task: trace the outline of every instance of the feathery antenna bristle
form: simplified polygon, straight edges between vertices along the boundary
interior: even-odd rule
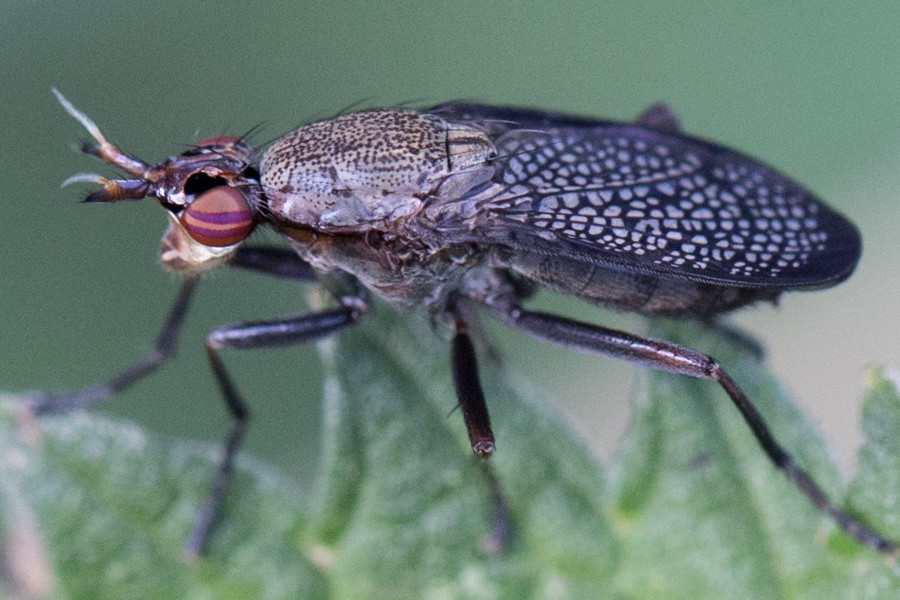
[[[77,108],[58,90],[55,87],[50,89],[64,109],[68,113],[79,122],[98,143],[104,145],[109,143],[101,132],[96,124],[84,113]]]

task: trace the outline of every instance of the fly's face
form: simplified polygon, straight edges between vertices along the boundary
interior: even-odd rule
[[[265,153],[261,162],[261,181],[273,218],[325,231],[361,231],[416,214],[429,200],[439,197],[450,198],[460,190],[467,190],[490,177],[494,170],[487,165],[496,153],[493,143],[485,132],[475,127],[446,121],[440,117],[402,109],[385,109],[359,112],[304,126],[280,138]]]
[[[183,154],[169,159],[158,167],[163,175],[163,184],[157,197],[166,210],[169,226],[160,245],[160,260],[168,268],[181,271],[193,271],[204,270],[227,260],[254,229],[261,201],[259,188],[251,162],[252,148],[236,136],[218,136],[203,140]]]
[[[57,92],[57,97],[66,110],[88,130],[94,140],[82,145],[81,150],[100,158],[124,171],[131,179],[109,179],[93,174],[81,174],[69,179],[67,183],[82,181],[99,184],[103,187],[86,198],[86,202],[113,202],[154,197],[165,210],[169,224],[160,246],[160,260],[168,269],[190,272],[202,271],[226,261],[250,234],[258,221],[262,198],[255,170],[251,162],[253,149],[237,136],[223,135],[207,138],[181,154],[167,159],[154,166],[129,155],[107,141],[92,121]]]

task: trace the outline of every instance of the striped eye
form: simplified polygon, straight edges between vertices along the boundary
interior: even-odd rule
[[[223,185],[210,189],[199,196],[184,209],[179,218],[182,225],[189,235],[196,241],[207,246],[222,247],[233,245],[245,239],[253,229],[253,212],[245,196],[235,188]]]

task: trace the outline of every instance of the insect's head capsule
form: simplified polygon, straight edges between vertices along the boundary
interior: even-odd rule
[[[359,231],[380,223],[389,223],[416,213],[430,200],[473,187],[490,176],[493,171],[489,163],[496,153],[493,143],[484,131],[471,126],[450,123],[439,117],[410,110],[384,109],[359,112],[304,126],[280,138],[266,150],[260,164],[261,182],[272,214],[285,221],[325,231]]]
[[[160,261],[168,268],[181,271],[200,271],[219,264],[228,259],[254,229],[261,200],[261,193],[252,159],[254,150],[238,136],[220,135],[206,138],[179,155],[173,156],[154,166],[129,155],[107,141],[93,121],[55,90],[53,90],[65,110],[80,122],[94,139],[81,145],[82,151],[100,158],[131,175],[132,179],[109,179],[95,175],[81,175],[71,178],[66,182],[83,181],[101,184],[102,188],[86,197],[87,202],[110,202],[155,197],[169,217],[169,226],[161,242]]]
[[[160,261],[168,268],[181,271],[199,271],[218,265],[228,259],[253,230],[257,221],[257,209],[260,203],[260,192],[251,161],[254,150],[237,136],[221,135],[204,139],[187,151],[160,164],[165,173],[165,185],[158,196],[169,217],[169,226],[160,245]]]

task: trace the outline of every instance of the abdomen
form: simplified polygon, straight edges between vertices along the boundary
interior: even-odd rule
[[[774,301],[781,292],[775,288],[745,288],[713,285],[680,278],[674,278],[588,264],[563,257],[517,252],[510,262],[509,268],[540,285],[610,307],[649,315],[709,317],[760,300]]]

